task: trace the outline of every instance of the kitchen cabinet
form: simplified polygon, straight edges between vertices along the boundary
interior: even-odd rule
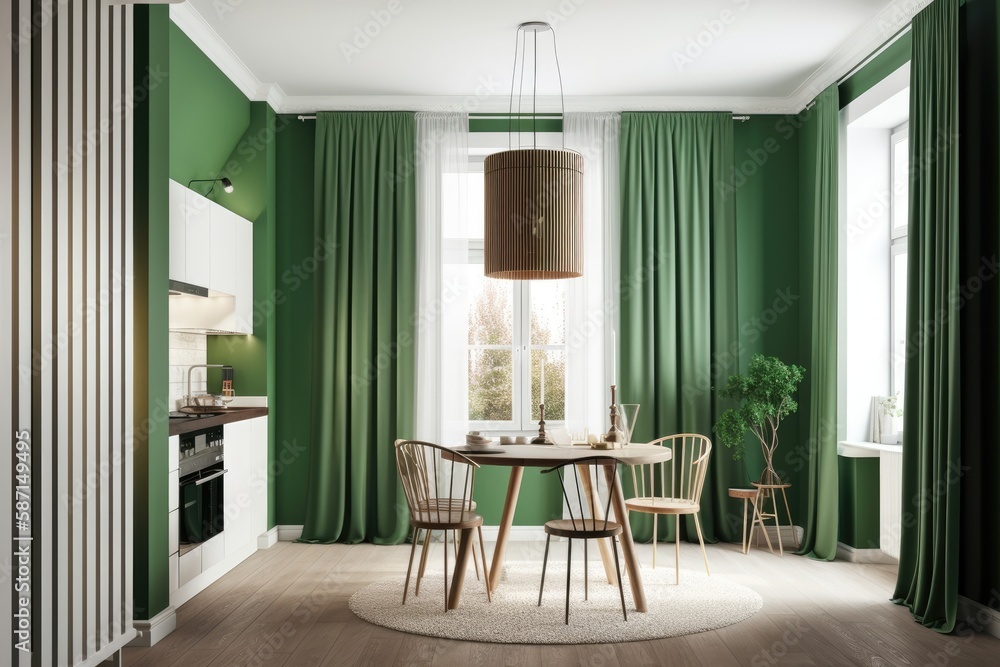
[[[185,215],[185,272],[186,278],[182,281],[204,287],[210,287],[210,274],[211,252],[210,243],[205,241],[209,238],[211,210],[215,205],[207,198],[186,188]]]
[[[170,279],[187,283],[186,259],[187,255],[186,246],[186,200],[188,190],[175,181],[169,180],[169,242],[168,275]]]
[[[242,333],[253,334],[253,307],[253,224],[247,220],[234,215],[235,227],[235,330]]]
[[[249,334],[253,334],[253,224],[224,207],[170,179],[169,183],[170,225],[169,253],[169,279],[210,289],[209,300],[201,301],[202,297],[183,297],[183,304],[176,302],[176,318],[172,312],[171,327],[188,330],[204,329]]]
[[[259,537],[267,532],[268,474],[268,435],[267,416],[227,423],[223,425],[225,475],[223,489],[224,528],[222,533],[202,543],[186,547],[178,554],[173,530],[169,539],[173,551],[169,556],[171,605],[182,604],[204,589],[257,550]],[[176,454],[179,450],[179,436],[171,436],[171,465],[177,467]],[[176,522],[176,509],[170,519]]]
[[[236,215],[227,209],[219,205],[212,205],[209,210],[209,246],[211,253],[207,263],[209,270],[209,276],[208,289],[235,296],[236,290]]]
[[[225,466],[228,472],[225,477],[224,498],[225,525],[223,533],[225,540],[225,552],[227,557],[237,553],[249,542],[256,539],[253,529],[252,514],[253,510],[250,486],[254,472],[252,462],[253,429],[252,422],[257,420],[247,420],[224,425],[225,457]]]
[[[169,594],[173,595],[179,587],[179,453],[180,446],[179,436],[170,436],[168,440],[168,564],[170,571],[168,579],[169,583]]]

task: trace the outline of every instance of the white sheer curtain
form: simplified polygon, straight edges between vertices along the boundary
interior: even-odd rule
[[[619,155],[620,113],[569,113],[564,116],[565,146],[584,155],[583,212],[585,260],[583,278],[567,280],[567,302],[569,325],[567,340],[567,425],[572,431],[587,427],[592,433],[606,431],[608,426],[609,386],[611,382],[611,330],[618,331],[620,215]]]
[[[453,334],[454,328],[448,325],[446,304],[465,298],[460,287],[445,282],[442,277],[444,261],[460,263],[463,248],[453,242],[445,245],[442,232],[444,225],[465,215],[467,208],[468,136],[468,115],[464,113],[416,113],[417,241],[417,293],[419,318],[416,337],[415,421],[414,438],[437,443],[456,443],[455,436],[466,432],[465,424],[445,423],[445,407],[450,405],[449,416],[468,413],[455,410],[454,401],[465,398],[452,396],[454,382],[443,383],[443,378],[466,375],[467,339]]]

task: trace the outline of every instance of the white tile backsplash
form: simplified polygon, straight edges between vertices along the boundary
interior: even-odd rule
[[[175,408],[179,407],[187,390],[187,374],[190,366],[207,363],[207,337],[202,335],[174,332],[169,333],[169,400],[173,402]],[[196,369],[192,376],[192,392],[203,393],[207,391],[205,369]]]

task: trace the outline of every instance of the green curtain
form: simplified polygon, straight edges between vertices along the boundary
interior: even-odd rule
[[[812,109],[802,113],[803,122],[799,143],[800,182],[799,193],[801,227],[800,244],[800,275],[803,298],[801,336],[801,350],[809,350],[805,362],[806,374],[799,393],[801,423],[808,425],[804,454],[797,459],[806,461],[807,484],[800,492],[805,494],[806,515],[796,518],[805,528],[800,554],[831,562],[836,556],[838,533],[837,381],[838,281],[838,148],[839,96],[836,84],[819,94]],[[794,454],[794,446],[783,453],[786,461]]]
[[[965,289],[961,320],[962,436],[961,507],[979,507],[985,499],[993,497],[1000,474],[1000,450],[995,443],[1000,427],[1000,342],[1000,223],[1000,127],[996,121],[1000,112],[1000,8],[995,0],[969,0],[959,9],[960,29],[960,159],[962,284]],[[1000,511],[967,511],[961,513],[958,593],[981,604],[997,606],[1000,597]]]
[[[739,368],[735,215],[733,195],[722,186],[733,165],[733,122],[729,113],[623,113],[621,121],[621,270],[620,401],[642,404],[634,438],[641,441],[680,432],[700,433],[712,437],[712,427],[723,409],[713,387]],[[747,483],[742,467],[725,448],[714,448],[702,500],[701,520],[706,539],[739,540],[740,518],[726,515],[728,488]],[[635,512],[631,517],[635,539],[651,539],[652,518]],[[660,523],[658,537],[673,540],[674,519]],[[692,517],[686,517],[681,528],[687,539],[696,540]],[[622,476],[626,487],[631,486],[627,475]]]
[[[942,633],[954,630],[957,612],[960,504],[959,499],[961,382],[959,340],[960,277],[958,108],[959,78],[959,0],[937,0],[912,20],[913,56],[911,64],[909,129],[910,163],[906,336],[907,350],[904,404],[903,513],[899,567],[894,602],[908,606],[917,621]]]
[[[315,278],[311,454],[303,541],[395,544],[405,540],[409,520],[395,465],[394,438],[411,436],[413,421],[416,222],[414,162],[415,134],[413,113],[320,113],[317,117],[315,160],[315,238],[330,256],[316,265]]]

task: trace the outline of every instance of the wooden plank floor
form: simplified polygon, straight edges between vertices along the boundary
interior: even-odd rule
[[[764,608],[749,620],[720,630],[675,638],[610,645],[502,645],[454,641],[411,635],[373,626],[353,616],[347,605],[351,594],[368,583],[390,575],[405,573],[409,546],[278,544],[268,550],[258,552],[178,610],[176,630],[154,647],[125,649],[126,666],[283,665],[298,667],[313,665],[462,665],[485,664],[524,665],[671,665],[704,667],[790,665],[1000,665],[1000,640],[987,635],[942,636],[915,623],[906,609],[889,603],[895,579],[895,566],[816,562],[787,554],[783,559],[760,550],[744,556],[734,544],[708,545],[712,573],[752,587],[764,598]],[[542,559],[541,542],[510,542],[508,560]],[[702,563],[697,546],[684,544],[681,555],[682,567],[698,569]],[[662,567],[673,567],[673,550],[661,547],[658,560]],[[435,545],[428,562],[440,569],[441,545]],[[651,563],[651,546],[637,545],[643,564]],[[565,558],[565,547],[554,543],[551,558]]]

